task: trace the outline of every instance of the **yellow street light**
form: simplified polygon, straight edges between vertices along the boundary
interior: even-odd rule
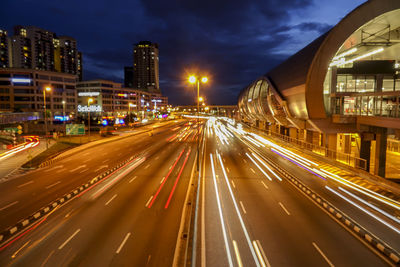
[[[52,91],[51,90],[51,87],[47,87],[44,89],[48,92]]]
[[[188,80],[190,80],[188,81],[192,84],[196,83],[196,79],[197,80],[195,76],[193,75],[191,75]]]
[[[204,100],[203,97],[199,97],[198,101],[199,100],[201,102],[205,101]]]
[[[202,77],[201,80],[202,83],[207,83],[208,79],[207,77]]]

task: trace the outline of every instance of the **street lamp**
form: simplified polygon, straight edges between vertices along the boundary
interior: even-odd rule
[[[131,116],[130,113],[131,115],[130,108],[133,107],[137,106],[131,103],[129,103],[128,106],[128,118],[129,122],[128,120],[128,126],[131,121]]]
[[[47,115],[46,98],[46,91],[49,92],[51,92],[51,87],[47,86],[49,87],[46,87],[43,91],[44,110],[44,115],[45,115],[44,119],[45,123],[45,137],[46,145],[46,149],[48,149],[48,145],[47,132],[48,131],[47,124]]]
[[[197,134],[199,135],[200,132],[199,125],[199,105],[200,101],[203,101],[203,98],[199,96],[200,86],[200,82],[205,83],[207,83],[208,79],[207,77],[201,77],[201,78],[194,76],[196,75],[191,75],[188,80],[189,80],[190,83],[193,84],[197,83]],[[197,170],[199,173],[199,157],[200,159],[199,150],[199,145],[200,135],[199,137],[198,135],[197,144]]]
[[[65,124],[66,119],[65,108],[66,101],[64,100],[62,101],[63,107],[63,119],[64,131],[66,131]]]
[[[92,103],[94,101],[93,98],[88,98],[88,140],[90,143],[90,103]]]

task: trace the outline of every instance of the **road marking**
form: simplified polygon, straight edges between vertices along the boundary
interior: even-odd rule
[[[35,182],[32,180],[30,181],[29,181],[25,183],[18,186],[16,187],[19,188],[20,188],[33,183]]]
[[[116,193],[112,198],[105,203],[105,207],[106,206],[118,195]]]
[[[82,162],[84,163],[88,162],[92,160],[92,158],[89,158],[84,161]]]
[[[231,180],[233,187],[236,188],[235,184],[233,180]]]
[[[234,240],[231,242],[233,242],[234,250],[236,255],[236,259],[239,267],[243,267],[243,266],[240,255],[239,250],[237,244],[238,243]]]
[[[54,254],[54,252],[56,251],[52,250],[42,264],[41,267],[45,266],[45,265],[53,254]]]
[[[150,167],[150,164],[149,164],[145,166],[145,170],[146,169]]]
[[[147,202],[145,206],[146,207],[147,207],[153,198],[153,194]]]
[[[55,170],[53,169],[63,168],[63,165],[59,165],[57,166],[56,166],[52,168],[50,168],[44,171],[45,172],[49,172]]]
[[[99,167],[94,171],[96,172],[100,170],[108,167],[108,165],[103,165]]]
[[[85,168],[86,166],[87,165],[83,165],[76,167],[76,168],[69,171],[69,172],[73,172],[82,168]]]
[[[250,168],[250,170],[254,173],[256,173],[254,169]]]
[[[15,258],[18,253],[26,246],[32,241],[30,240],[27,242],[14,253],[11,257],[11,258]]]
[[[291,215],[290,214],[288,211],[280,201],[279,204],[282,208],[287,214],[287,215]]]
[[[54,183],[45,187],[46,189],[50,189],[52,187],[62,182],[60,181],[58,181]]]
[[[132,233],[128,233],[125,237],[124,239],[118,248],[116,252],[116,254],[119,254],[121,250],[125,244],[127,240],[131,234]]]
[[[102,163],[108,162],[110,159],[105,159],[107,160],[102,161]]]
[[[137,177],[138,176],[134,176],[129,182],[130,183],[136,179]]]
[[[261,182],[266,189],[269,189],[267,185],[262,181]]]
[[[66,213],[65,218],[67,218],[71,215],[72,211],[72,210],[67,214]]]
[[[86,156],[90,154],[90,152],[87,152],[81,155]]]
[[[244,163],[247,163],[247,160],[243,158]]]
[[[229,168],[227,167],[226,169],[228,173],[230,172]]]
[[[57,171],[55,172],[57,173],[64,172],[66,169],[65,168]]]
[[[83,170],[78,173],[82,173],[85,172],[89,170],[89,168],[87,168]]]
[[[329,266],[334,267],[334,265],[332,263],[322,251],[317,245],[315,242],[312,242],[313,245],[317,251],[318,251],[328,264]]]
[[[123,153],[119,153],[118,156],[121,156],[122,154]]]
[[[73,238],[74,238],[74,236],[80,232],[80,229],[77,229],[63,244],[58,247],[59,251],[60,250]]]
[[[165,177],[165,175],[160,182],[160,184],[164,181]]]
[[[242,202],[243,201],[239,201],[240,204],[245,215],[247,213]]]
[[[255,248],[257,255],[258,258],[262,267],[271,267],[271,266],[266,256],[259,240],[255,240],[257,241],[253,241],[253,245]]]
[[[159,159],[159,156],[158,156],[154,159],[157,160]]]

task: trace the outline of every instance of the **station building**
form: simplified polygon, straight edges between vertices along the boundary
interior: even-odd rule
[[[253,82],[240,92],[238,104],[242,120],[257,127],[267,130],[272,134],[284,136],[297,143],[301,142],[322,153],[337,160],[343,156],[353,162],[350,164],[385,178],[387,148],[397,146],[400,134],[400,0],[370,0],[355,9],[341,20],[337,25],[281,64]]]

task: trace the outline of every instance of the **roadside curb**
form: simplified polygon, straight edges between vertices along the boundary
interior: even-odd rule
[[[300,191],[304,194],[308,196],[312,201],[325,210],[339,221],[342,225],[364,241],[371,245],[374,249],[384,257],[396,264],[400,264],[400,254],[383,241],[357,223],[346,214],[324,199],[292,175],[282,168],[276,164],[265,157],[262,157],[271,165],[276,169],[293,185]]]
[[[86,183],[84,183],[68,193],[45,206],[41,208],[29,216],[21,220],[14,225],[1,232],[0,233],[0,251],[5,248],[7,242],[23,231],[35,226],[35,223],[37,223],[44,217],[51,213],[52,211],[66,203],[90,187],[94,185],[105,178],[113,174],[120,169],[137,158],[139,157],[136,155],[129,158],[119,163],[112,168],[93,178]]]

